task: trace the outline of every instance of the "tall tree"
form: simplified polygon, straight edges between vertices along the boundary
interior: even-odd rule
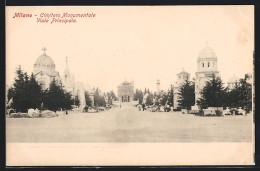
[[[165,106],[167,103],[168,96],[168,92],[162,92],[162,93],[161,97],[159,101],[160,105]]]
[[[224,88],[223,86],[222,79],[221,81],[220,77],[216,77],[213,73],[212,79],[206,82],[206,84],[203,89],[201,93],[201,98],[197,101],[198,105],[199,105],[203,108],[212,107],[222,107],[223,105],[223,98],[225,93],[226,93]]]
[[[21,112],[26,112],[30,108],[37,108],[39,107],[41,102],[42,92],[41,88],[36,81],[33,75],[29,77],[26,72],[23,72],[23,71],[20,66],[19,66],[16,71],[16,75],[14,84],[8,90],[8,96],[7,94],[8,101],[12,98],[13,102],[10,107],[11,107]]]
[[[223,103],[223,107],[225,108],[227,107],[234,108],[238,107],[239,103],[239,98],[240,94],[239,90],[240,92],[239,84],[240,83],[236,82],[234,88],[230,90],[227,86],[226,91],[226,92],[224,96]]]
[[[106,106],[106,102],[104,96],[105,95],[100,95],[98,87],[97,87],[94,93],[94,106]]]
[[[113,90],[111,90],[110,93],[111,97],[114,101],[118,100],[118,99]]]
[[[79,106],[80,105],[80,101],[78,95],[76,95],[73,100],[74,100],[74,104],[75,106]]]
[[[56,111],[59,109],[71,109],[71,107],[74,103],[74,99],[73,99],[71,94],[70,92],[66,92],[62,87],[62,86],[57,85],[55,81],[53,80],[50,85],[50,86],[49,90],[47,90],[44,97],[43,98],[43,103],[45,108],[51,110]]]
[[[169,90],[168,91],[167,104],[167,105],[172,106],[173,106],[173,101],[174,97],[173,90],[173,86],[171,85]]]
[[[33,74],[31,74],[28,85],[27,88],[28,86],[27,94],[28,92],[29,104],[30,108],[39,108],[41,104],[42,100],[42,92],[41,87],[37,82],[34,77]]]
[[[195,83],[193,81],[189,81],[187,80],[180,86],[178,95],[178,100],[177,100],[180,107],[184,109],[189,109],[190,111],[191,107],[195,104]]]
[[[139,100],[139,104],[142,104],[144,96],[143,92],[141,91],[143,90],[136,89],[135,93],[134,94],[134,98],[135,102],[137,100]]]
[[[239,84],[239,89],[238,87],[239,93],[239,107],[243,107],[248,113],[252,108],[252,86],[250,82],[249,84],[248,80],[250,79],[250,77],[247,73],[243,79],[240,79]]]
[[[85,97],[86,105],[91,106],[92,106],[92,101],[90,97],[88,92],[86,90],[85,95]]]
[[[146,104],[147,105],[153,105],[153,94],[152,93],[148,93],[148,92],[147,90],[148,96],[146,98],[146,102],[145,100]]]

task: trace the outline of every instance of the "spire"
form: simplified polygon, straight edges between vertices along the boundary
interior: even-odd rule
[[[44,53],[45,55],[46,53],[46,49],[47,51],[46,47],[42,47],[44,48],[42,49]]]

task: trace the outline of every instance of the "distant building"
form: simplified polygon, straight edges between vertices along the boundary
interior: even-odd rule
[[[181,85],[187,81],[191,80],[190,79],[190,74],[183,69],[183,71],[178,74],[177,75],[177,81],[174,83],[173,88],[174,95],[173,104],[174,109],[177,109],[179,106],[178,102],[179,96],[179,89]]]
[[[82,108],[86,105],[85,96],[85,88],[83,83],[81,82],[75,82],[75,78],[74,77],[70,72],[68,65],[68,60],[66,56],[66,67],[64,71],[63,79],[62,80],[62,84],[65,90],[72,93],[73,97],[78,96],[78,98],[80,102],[80,108]]]
[[[219,73],[217,69],[217,57],[214,51],[207,45],[203,50],[201,50],[197,59],[197,69],[195,81],[195,104],[197,104],[196,102],[201,96],[201,94],[200,94],[203,88],[206,84],[206,82],[212,79],[213,73],[217,78],[219,75]]]
[[[37,58],[35,63],[34,64],[33,74],[35,77],[36,81],[40,84],[42,89],[45,90],[49,88],[52,81],[56,81],[57,85],[63,86],[63,87],[67,92],[71,92],[71,93],[73,97],[78,96],[80,103],[80,107],[84,107],[86,103],[85,102],[85,89],[84,85],[80,82],[75,82],[74,76],[70,73],[70,71],[68,67],[68,62],[66,57],[66,67],[64,73],[63,78],[60,77],[59,72],[55,70],[55,65],[51,57],[47,55],[46,54],[46,49],[45,47],[42,49],[44,52],[41,56]],[[90,95],[92,95],[91,92]]]
[[[238,84],[239,80],[236,76],[234,76],[230,78],[227,83],[227,86],[229,89],[230,90],[234,89],[237,82]]]
[[[117,96],[120,102],[132,102],[134,97],[134,83],[132,82],[125,82],[127,81],[124,82],[119,85],[118,84],[117,91]]]
[[[46,49],[45,47],[42,49],[44,52],[41,56],[37,58],[35,63],[34,64],[33,74],[36,80],[41,86],[42,89],[45,90],[49,88],[50,84],[53,80],[58,84],[60,84],[60,80],[59,71],[58,73],[55,69],[55,65],[51,57],[47,55],[46,54]]]

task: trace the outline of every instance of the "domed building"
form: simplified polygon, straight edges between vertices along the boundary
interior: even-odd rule
[[[217,69],[217,58],[216,54],[213,50],[213,49],[208,46],[208,45],[203,49],[201,50],[198,56],[197,61],[197,72],[194,74],[196,75],[195,82],[195,103],[196,105],[196,101],[201,97],[200,91],[201,92],[207,81],[208,81],[212,78],[213,74],[217,77],[219,76],[219,72]]]
[[[58,84],[60,83],[60,79],[59,72],[58,73],[55,69],[55,65],[51,57],[47,55],[46,54],[46,48],[44,47],[43,49],[44,53],[40,56],[37,59],[34,65],[33,74],[35,76],[36,80],[41,86],[43,90],[49,88],[50,84],[53,80]]]

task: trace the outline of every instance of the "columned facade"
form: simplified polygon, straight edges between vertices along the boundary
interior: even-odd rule
[[[117,87],[117,94],[118,98],[121,103],[132,102],[134,99],[133,100],[134,96],[134,86],[133,82],[126,82],[126,81],[122,83]]]
[[[210,47],[206,46],[199,54],[198,58],[197,59],[197,69],[195,83],[195,103],[197,106],[197,101],[201,96],[201,92],[204,87],[205,86],[207,81],[208,81],[213,78],[212,77],[214,74],[217,78],[219,75],[219,73],[217,69],[217,57],[215,53]]]

